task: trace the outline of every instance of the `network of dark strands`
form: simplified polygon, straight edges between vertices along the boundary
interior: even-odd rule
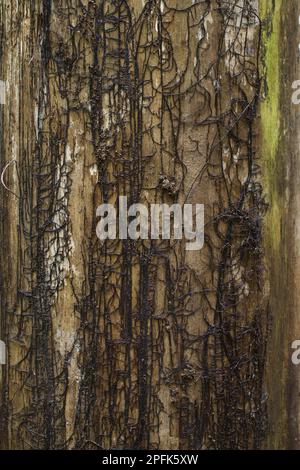
[[[262,240],[262,218],[266,207],[259,178],[259,158],[255,146],[257,114],[262,80],[258,68],[262,25],[251,1],[196,0],[179,2],[168,0],[141,0],[139,10],[129,1],[45,0],[37,7],[30,1],[32,51],[41,57],[38,79],[32,71],[32,93],[38,97],[38,132],[32,155],[24,151],[18,167],[20,191],[19,208],[20,218],[19,235],[26,247],[19,256],[18,306],[12,310],[5,331],[8,344],[17,341],[23,353],[19,364],[9,364],[5,374],[7,385],[3,395],[2,424],[6,420],[19,446],[29,449],[52,449],[155,448],[177,445],[186,449],[255,449],[261,446],[267,430],[266,397],[263,386],[268,315],[263,299],[264,279]],[[96,207],[101,202],[111,202],[117,195],[127,195],[129,204],[145,201],[145,191],[152,202],[192,201],[194,193],[211,192],[206,204],[205,245],[199,256],[199,269],[188,260],[184,241],[160,240],[98,240],[96,236]],[[69,212],[74,162],[67,158],[67,143],[71,117],[75,115],[90,143],[98,176],[93,195],[93,223],[82,237],[85,279],[80,293],[74,289],[74,312],[79,325],[70,348],[62,356],[55,345],[53,319],[58,293],[64,289],[64,265],[72,250],[72,223]],[[68,423],[70,366],[74,356],[78,373],[76,398],[72,401],[73,421]],[[197,171],[191,179],[185,157],[188,147]],[[18,394],[31,397],[20,412],[13,401]],[[12,397],[8,387],[10,374],[16,374],[19,383]],[[159,167],[157,185],[148,175]],[[60,107],[53,100],[54,87],[62,103]],[[163,298],[163,308],[158,309],[158,290]]]

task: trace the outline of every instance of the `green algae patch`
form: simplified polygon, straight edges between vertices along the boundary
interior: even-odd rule
[[[281,231],[280,229],[281,199],[278,192],[277,183],[278,167],[280,163],[278,160],[281,122],[280,109],[281,81],[280,65],[281,33],[281,14],[282,0],[260,0],[260,14],[262,22],[262,73],[264,77],[262,91],[263,97],[261,105],[262,158],[265,171],[265,188],[270,206],[266,219],[267,226],[269,226],[268,234],[269,242],[275,251],[278,252],[280,248]]]
[[[282,449],[286,447],[287,425],[287,416],[286,407],[287,395],[286,391],[287,373],[284,367],[285,360],[282,346],[286,343],[285,332],[285,303],[280,292],[282,288],[282,282],[286,279],[287,259],[286,244],[284,239],[285,209],[285,193],[283,147],[283,117],[281,113],[281,100],[283,88],[282,79],[282,55],[283,51],[282,24],[281,17],[286,4],[281,0],[260,0],[260,16],[262,23],[261,48],[261,75],[263,79],[262,85],[261,116],[261,152],[264,177],[264,187],[269,207],[265,220],[265,241],[271,285],[271,294],[270,303],[272,314],[272,333],[269,346],[271,354],[269,358],[267,379],[268,389],[272,391],[269,406],[269,419],[270,423],[269,448]]]

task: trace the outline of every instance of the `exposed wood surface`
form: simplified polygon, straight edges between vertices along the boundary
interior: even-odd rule
[[[4,168],[1,190],[1,336],[7,347],[7,364],[1,368],[1,447],[13,449],[105,448],[216,449],[251,449],[286,444],[284,435],[292,417],[287,402],[289,380],[294,384],[297,378],[280,370],[273,377],[276,349],[280,356],[297,328],[298,296],[291,297],[293,319],[286,324],[294,332],[283,340],[286,301],[276,293],[285,282],[285,271],[278,272],[278,248],[269,227],[262,230],[273,175],[267,162],[271,148],[263,144],[269,130],[261,125],[260,104],[267,97],[268,67],[266,51],[274,35],[275,14],[271,1],[175,0],[47,0],[33,1],[1,0],[1,34],[0,77],[6,84],[6,99],[1,108],[1,172]],[[185,240],[117,240],[102,242],[96,237],[96,208],[103,202],[115,203],[119,195],[127,195],[130,203],[197,203],[205,205],[205,245],[201,251],[186,251]],[[290,7],[282,4],[284,39],[288,43],[287,12],[295,12],[299,2],[293,0]],[[288,439],[298,442],[298,411]],[[296,284],[297,272],[291,271],[284,298],[289,298],[288,285]],[[284,130],[293,118],[286,113],[279,125]],[[297,235],[289,243],[295,260],[297,251]],[[280,428],[276,429],[276,403],[280,403]],[[290,399],[292,414],[298,409],[294,394]],[[270,334],[270,314],[275,316],[275,330]],[[293,188],[297,186],[296,165],[289,170],[294,175]],[[296,163],[298,141],[293,149]],[[289,356],[281,361],[289,367]],[[285,71],[291,77],[296,70]],[[289,211],[297,211],[292,202]]]

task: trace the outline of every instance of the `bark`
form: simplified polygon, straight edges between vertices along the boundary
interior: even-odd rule
[[[270,311],[275,316],[279,330],[283,332],[284,312],[276,303],[278,288],[285,276],[271,260],[274,247],[262,225],[266,209],[261,168],[270,194],[270,181],[277,185],[267,162],[274,149],[265,145],[271,130],[261,125],[260,102],[266,100],[264,112],[268,113],[268,83],[273,71],[267,59],[277,17],[271,1],[175,0],[49,0],[31,1],[1,0],[1,76],[6,84],[6,102],[1,107],[1,169],[5,169],[1,187],[1,338],[7,346],[7,364],[1,368],[1,447],[15,449],[107,448],[188,449],[256,449],[268,445],[267,398],[278,387],[271,372],[275,354],[267,356]],[[116,203],[119,195],[127,195],[129,203],[201,203],[205,205],[205,243],[202,251],[187,251],[185,240],[108,240],[103,243],[96,236],[96,208],[102,203]],[[276,394],[270,400],[269,418],[274,426],[274,402]],[[282,341],[272,332],[271,343],[282,347]],[[290,7],[282,3],[281,7],[287,16]],[[288,409],[283,399],[280,410]]]

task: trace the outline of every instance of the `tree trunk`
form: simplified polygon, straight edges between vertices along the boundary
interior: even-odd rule
[[[283,131],[296,123],[284,83],[299,66],[296,43],[293,52],[281,52],[281,46],[291,43],[299,1],[243,0],[234,1],[212,0],[1,0],[1,40],[0,77],[5,83],[5,104],[1,104],[1,338],[6,346],[6,365],[1,366],[1,446],[6,449],[101,449],[106,448],[175,449],[252,449],[298,445],[298,410],[292,423],[298,392],[291,388],[298,380],[290,363],[290,341],[299,325],[297,292],[289,293],[299,277],[296,256],[298,237],[292,221],[298,204],[291,197],[297,189],[297,131],[292,141]],[[186,239],[98,240],[96,207],[105,202],[118,206],[119,196],[126,196],[130,204],[205,204],[205,242],[202,250],[188,251]],[[287,141],[293,158],[287,165]],[[290,218],[285,210],[289,200]]]

